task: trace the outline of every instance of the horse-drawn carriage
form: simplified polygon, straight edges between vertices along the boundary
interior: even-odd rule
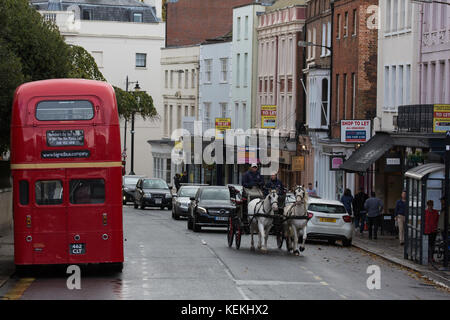
[[[236,249],[240,248],[242,234],[251,234],[251,249],[254,250],[254,244],[253,235],[258,232],[259,238],[258,249],[266,253],[267,249],[268,234],[277,236],[277,242],[278,248],[281,248],[285,239],[288,252],[292,250],[297,255],[299,254],[298,247],[298,231],[303,228],[303,241],[299,251],[304,251],[306,236],[305,228],[309,217],[306,206],[307,196],[305,189],[301,186],[295,187],[295,202],[279,206],[278,203],[279,196],[276,190],[268,190],[267,195],[264,197],[261,191],[257,187],[247,191],[247,197],[241,197],[241,201],[236,201],[236,211],[229,217],[227,233],[228,246],[231,247],[234,241]],[[236,194],[237,190],[233,190],[231,195]],[[262,245],[262,239],[264,239],[264,245]]]

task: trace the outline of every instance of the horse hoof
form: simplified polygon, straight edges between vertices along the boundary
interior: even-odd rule
[[[302,252],[306,249],[303,247],[298,248],[300,249],[300,252]]]
[[[295,256],[299,256],[300,254],[298,250],[295,250],[294,254]]]
[[[250,249],[251,251],[255,251],[255,247],[252,246]]]

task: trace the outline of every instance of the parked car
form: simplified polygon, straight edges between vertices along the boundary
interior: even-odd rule
[[[128,202],[133,202],[134,204],[134,197],[135,193],[136,185],[139,179],[146,177],[142,175],[124,175],[122,181],[122,188],[123,202],[124,206]]]
[[[195,196],[197,192],[200,187],[200,185],[187,184],[183,184],[178,191],[177,194],[173,196],[172,205],[172,218],[177,220],[181,217],[188,217],[188,208],[191,201],[190,198]]]
[[[162,210],[165,207],[171,210],[172,208],[172,194],[167,183],[163,179],[153,178],[142,178],[138,180],[136,185],[134,207],[136,209],[140,206],[141,210],[147,207],[160,207]]]
[[[205,186],[199,188],[195,196],[196,197],[191,197],[191,201],[189,205],[188,212],[189,212],[187,225],[188,229],[193,229],[194,232],[200,232],[202,227],[227,227],[229,215],[233,213],[236,209],[235,205],[231,201],[229,188],[226,186]]]
[[[307,235],[307,239],[325,239],[334,244],[336,240],[342,240],[343,246],[351,246],[354,227],[351,217],[347,212],[344,206],[340,201],[315,198],[310,197],[307,206],[308,213],[310,213],[314,216],[308,221],[306,229]]]

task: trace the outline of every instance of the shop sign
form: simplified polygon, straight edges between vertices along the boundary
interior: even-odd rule
[[[371,120],[341,120],[341,142],[346,143],[363,143],[367,142],[370,138]]]
[[[215,118],[215,125],[216,135],[216,139],[224,139],[224,135],[226,131],[231,129],[231,118]]]
[[[304,156],[293,156],[292,159],[292,171],[304,171],[305,162],[304,160]]]
[[[340,167],[344,162],[345,160],[345,156],[343,155],[338,155],[334,156],[330,156],[330,171],[337,171],[341,170]]]
[[[237,148],[237,160],[238,164],[253,163],[258,163],[257,154],[257,148],[255,147],[246,146],[244,147],[240,146],[238,147]]]
[[[433,132],[438,133],[444,133],[450,130],[450,105],[446,104],[448,105],[434,105],[433,116]]]
[[[262,105],[261,108],[261,128],[265,128],[267,129],[272,128],[276,128],[277,107],[276,105]]]

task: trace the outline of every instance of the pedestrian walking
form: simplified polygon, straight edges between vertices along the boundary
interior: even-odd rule
[[[433,200],[428,200],[426,204],[427,204],[427,208],[425,211],[425,223],[424,234],[428,236],[428,262],[434,262],[434,258],[433,255],[435,246],[435,242],[437,234],[439,216],[439,212],[433,208],[434,204]]]
[[[176,173],[174,177],[174,183],[177,193],[181,185],[180,184],[181,177],[179,173]]]
[[[364,192],[364,188],[360,187],[359,191],[355,196],[353,202],[353,207],[355,219],[355,228],[359,228],[360,234],[362,234],[364,230],[364,227],[366,219],[366,210],[364,207],[365,201],[369,198],[367,194]]]
[[[404,245],[404,227],[405,223],[406,205],[406,191],[401,192],[401,199],[397,200],[394,212],[394,217],[397,223],[397,224],[399,231],[399,239],[400,245]]]
[[[306,191],[307,191],[309,197],[310,196],[317,197],[317,192],[315,188],[314,189],[312,183],[308,183],[308,187]]]
[[[375,236],[373,237],[376,241],[377,237],[377,233],[381,218],[381,214],[383,207],[383,203],[380,199],[376,197],[376,193],[372,191],[371,193],[371,197],[365,201],[365,202],[364,206],[367,212],[368,223],[369,233],[369,238],[371,241],[372,237],[372,228],[374,232],[373,234]]]
[[[347,213],[351,216],[353,216],[352,204],[354,199],[351,193],[351,190],[347,188],[347,190],[346,188],[342,197],[341,196],[341,201],[346,209]]]

